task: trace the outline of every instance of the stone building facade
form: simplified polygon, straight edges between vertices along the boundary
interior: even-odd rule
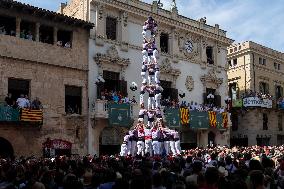
[[[234,127],[232,127],[232,140],[238,141],[239,140],[243,141],[245,145],[254,145],[256,144],[263,145],[267,144],[272,145],[279,145],[284,143],[283,119],[284,111],[278,108],[277,103],[283,97],[284,75],[284,54],[275,50],[263,46],[251,41],[247,41],[242,43],[231,45],[228,49],[228,66],[229,64],[228,76],[229,90],[232,96],[232,89],[236,99],[240,99],[247,96],[252,93],[256,93],[269,94],[272,98],[272,107],[266,108],[261,107],[257,108],[252,107],[246,108],[242,111],[238,110],[239,114],[234,114],[232,120]]]
[[[64,15],[17,2],[6,0],[0,2],[0,25],[1,29],[0,40],[0,93],[1,101],[5,104],[4,99],[8,93],[12,93],[12,97],[15,101],[22,94],[27,95],[31,101],[38,97],[43,106],[43,124],[25,123],[21,121],[13,122],[0,122],[0,145],[10,144],[16,156],[24,155],[26,156],[33,155],[40,156],[44,153],[42,144],[48,139],[52,140],[56,139],[60,139],[72,144],[71,154],[83,154],[87,153],[87,147],[88,103],[88,52],[89,32],[93,25],[87,22],[69,17]]]
[[[89,110],[91,117],[89,128],[89,138],[90,136],[89,152],[98,154],[100,149],[103,149],[105,137],[113,140],[113,147],[119,145],[122,139],[115,136],[121,136],[125,129],[118,127],[108,127],[106,102],[98,99],[98,92],[99,87],[95,83],[97,78],[100,76],[107,80],[111,80],[119,86],[117,90],[125,91],[131,99],[134,96],[138,101],[139,97],[139,90],[134,92],[129,89],[131,82],[141,83],[140,77],[142,58],[141,54],[142,46],[142,25],[148,16],[152,16],[158,23],[159,29],[156,41],[160,54],[161,80],[163,88],[166,88],[169,93],[164,95],[172,98],[180,98],[179,100],[200,104],[204,103],[204,96],[211,88],[218,97],[218,102],[221,107],[225,105],[224,99],[227,95],[227,73],[226,60],[227,48],[233,41],[226,37],[226,32],[220,29],[218,23],[214,26],[210,26],[206,24],[206,19],[194,20],[190,19],[178,14],[178,9],[174,2],[170,10],[163,10],[156,0],[151,5],[138,0],[133,1],[117,0],[73,0],[67,5],[62,5],[60,11],[64,14],[95,23],[95,26],[90,35],[89,56]],[[206,146],[208,143],[208,134],[211,133],[215,138],[216,144],[228,144],[230,136],[228,131],[220,131],[216,129],[198,130],[194,131],[192,130],[182,129],[182,144],[194,144],[200,146]],[[138,113],[138,105],[132,105],[133,119],[136,120]],[[182,100],[177,94],[185,92],[185,96]],[[107,149],[114,149],[108,145]]]

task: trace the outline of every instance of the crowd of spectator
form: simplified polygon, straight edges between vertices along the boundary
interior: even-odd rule
[[[269,94],[264,94],[260,92],[255,92],[251,90],[248,92],[243,94],[242,97],[242,98],[253,97],[257,97],[261,99],[268,99],[273,100],[273,96]]]
[[[120,91],[116,91],[112,90],[110,91],[106,89],[102,91],[99,98],[101,100],[108,100],[106,101],[120,104],[126,103],[131,104],[137,104],[137,102],[135,98],[135,96],[134,96],[130,99],[126,93],[126,96],[123,95]]]
[[[163,101],[162,99],[161,105],[167,108],[175,108],[186,107],[190,109],[192,111],[197,111],[202,112],[213,111],[221,113],[226,111],[226,108],[224,107],[220,107],[216,106],[213,104],[198,104],[197,102],[193,102],[189,103],[185,101],[180,102],[177,100],[164,99]]]
[[[261,147],[257,146],[247,147],[237,147],[229,148],[225,146],[219,146],[211,148],[199,148],[183,151],[182,154],[175,156],[157,156],[153,157],[145,156],[128,157],[108,156],[93,157],[89,156],[81,157],[77,156],[69,157],[62,156],[54,158],[36,158],[32,157],[28,158],[10,159],[0,159],[0,189],[90,189],[230,189],[280,189],[284,188],[284,161],[283,154],[284,146],[275,146]]]
[[[21,108],[19,109],[25,108],[39,110],[43,108],[42,105],[42,104],[38,97],[37,97],[32,101],[30,101],[28,95],[21,94],[19,98],[16,99],[18,100],[14,100],[11,93],[9,93],[5,98],[5,105],[8,106],[15,108]]]

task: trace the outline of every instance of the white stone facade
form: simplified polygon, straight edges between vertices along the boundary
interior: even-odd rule
[[[168,11],[158,8],[155,0],[152,5],[140,1],[104,0],[81,1],[82,5],[74,12],[72,7],[79,0],[74,0],[61,11],[66,15],[76,16],[81,19],[87,19],[95,24],[95,28],[91,32],[91,37],[89,43],[89,110],[91,115],[91,120],[89,126],[89,152],[92,154],[97,154],[99,149],[99,138],[101,130],[105,127],[101,118],[96,116],[95,112],[98,107],[97,98],[97,87],[95,83],[96,78],[105,70],[120,72],[121,79],[125,79],[127,82],[128,93],[129,97],[135,96],[137,101],[139,98],[139,90],[134,92],[129,89],[131,82],[141,83],[141,77],[140,77],[142,58],[141,54],[143,37],[141,35],[143,23],[150,14],[158,22],[159,26],[158,36],[156,40],[159,52],[160,50],[160,43],[159,36],[162,32],[168,34],[169,38],[168,43],[169,49],[168,53],[161,53],[159,61],[161,67],[161,80],[172,81],[172,88],[185,92],[185,97],[179,101],[203,103],[203,94],[207,88],[211,88],[216,89],[216,94],[221,95],[221,105],[225,106],[224,100],[227,95],[227,63],[226,56],[227,52],[226,48],[233,42],[226,37],[226,32],[220,29],[218,25],[212,26],[207,25],[204,19],[197,21],[178,15],[177,10]],[[116,40],[112,40],[106,39],[106,17],[109,16],[117,19],[117,34]],[[216,136],[216,144],[228,144],[229,140],[229,132],[220,132],[216,130],[212,130]],[[197,132],[197,145],[202,146],[208,145],[207,136],[210,129]],[[213,47],[213,54],[214,64],[210,65],[207,63],[206,50],[207,45]],[[185,48],[185,44],[188,40],[192,42],[193,46],[193,51],[189,54]],[[133,116],[137,115],[138,108],[134,108]],[[80,17],[80,15],[88,15],[84,17]],[[85,12],[83,14],[79,13],[81,11]],[[98,57],[98,53],[103,55]]]

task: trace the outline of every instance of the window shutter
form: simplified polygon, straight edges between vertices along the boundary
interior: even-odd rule
[[[178,89],[172,88],[171,91],[171,99],[178,99]]]
[[[119,89],[121,93],[123,96],[127,96],[127,81],[121,80],[119,82]]]
[[[207,94],[205,93],[203,93],[203,104],[207,104]]]
[[[215,105],[221,107],[221,96],[219,95],[215,95],[215,100],[214,98],[215,104]]]

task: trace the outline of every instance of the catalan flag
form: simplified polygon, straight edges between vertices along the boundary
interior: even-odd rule
[[[216,112],[212,111],[208,111],[209,120],[209,124],[211,127],[215,127],[216,129],[217,125],[217,119]]]
[[[228,116],[227,112],[223,112],[222,114],[223,122],[223,126],[224,128],[228,128]]]
[[[189,119],[190,121],[189,116],[190,116],[189,109],[184,107],[180,108],[180,120],[182,125],[188,125],[189,123]]]
[[[22,109],[21,112],[21,121],[34,122],[42,122],[43,120],[43,111],[41,110],[26,109]]]

